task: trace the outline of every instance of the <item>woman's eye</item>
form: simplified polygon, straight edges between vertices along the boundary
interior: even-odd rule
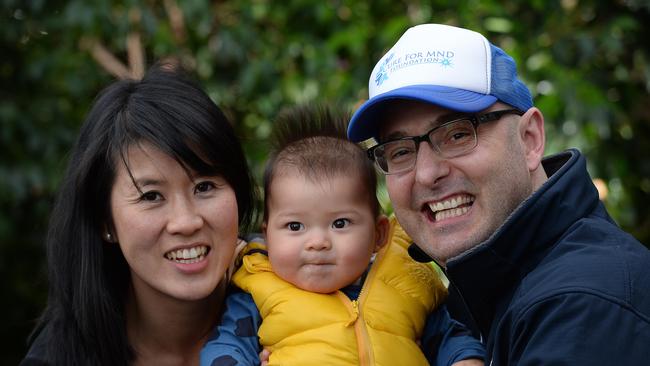
[[[195,192],[200,193],[208,192],[209,191],[215,188],[215,184],[213,182],[205,181],[206,182],[201,182],[197,184],[195,188]]]
[[[333,222],[332,224],[332,228],[339,229],[341,229],[345,227],[349,224],[350,220],[345,218],[341,218],[343,219],[338,219]]]
[[[291,231],[299,231],[304,227],[303,224],[302,224],[298,222],[291,222],[287,224],[287,228]]]
[[[147,192],[143,192],[140,197],[141,202],[142,201],[157,201],[161,199],[162,199],[162,195],[159,192],[155,191],[149,191]]]

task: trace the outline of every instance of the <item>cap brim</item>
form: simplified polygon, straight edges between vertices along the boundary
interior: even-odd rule
[[[495,96],[483,94],[461,89],[441,86],[429,85],[413,85],[392,90],[388,92],[375,96],[363,104],[354,114],[348,126],[348,138],[354,142],[360,142],[373,137],[377,138],[378,121],[376,117],[377,107],[381,105],[386,101],[399,99],[414,100],[432,104],[455,111],[472,113],[484,110],[494,104],[497,100]]]

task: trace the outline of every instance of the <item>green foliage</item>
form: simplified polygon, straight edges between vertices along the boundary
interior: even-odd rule
[[[331,0],[294,0],[281,2],[264,0],[206,2],[199,0],[178,1],[183,23],[173,21],[172,1],[105,0],[31,1],[4,0],[1,5],[0,80],[0,264],[5,322],[0,335],[6,350],[0,357],[1,364],[16,364],[25,352],[25,338],[43,306],[46,294],[43,240],[51,204],[65,166],[68,151],[92,99],[113,77],[92,58],[90,45],[97,40],[125,64],[128,58],[127,38],[131,32],[139,31],[147,63],[173,55],[194,71],[213,99],[226,111],[241,136],[256,177],[260,178],[273,118],[282,107],[315,100],[337,101],[352,108],[367,96],[368,76],[375,63],[408,26],[424,22],[436,22],[467,27],[482,32],[517,59],[520,75],[534,93],[536,103],[545,114],[548,137],[547,154],[572,146],[580,147],[588,156],[590,172],[608,186],[606,205],[619,224],[645,243],[650,243],[650,100],[649,7],[645,1],[543,0],[510,2],[469,0],[453,2],[434,0],[371,1]],[[383,191],[382,202],[388,201]]]

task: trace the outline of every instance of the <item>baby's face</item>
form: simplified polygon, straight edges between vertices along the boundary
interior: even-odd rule
[[[270,262],[275,273],[285,280],[304,290],[322,293],[330,293],[352,283],[361,276],[368,265],[372,255],[382,244],[381,228],[377,218],[372,211],[368,196],[358,177],[333,177],[314,182],[301,175],[291,172],[277,175],[272,182],[266,227],[266,240]]]

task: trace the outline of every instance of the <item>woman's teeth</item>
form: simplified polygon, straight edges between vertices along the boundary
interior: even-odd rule
[[[208,246],[198,246],[188,249],[181,249],[169,252],[165,254],[166,258],[175,262],[184,264],[195,263],[200,261],[204,258],[208,251]]]

